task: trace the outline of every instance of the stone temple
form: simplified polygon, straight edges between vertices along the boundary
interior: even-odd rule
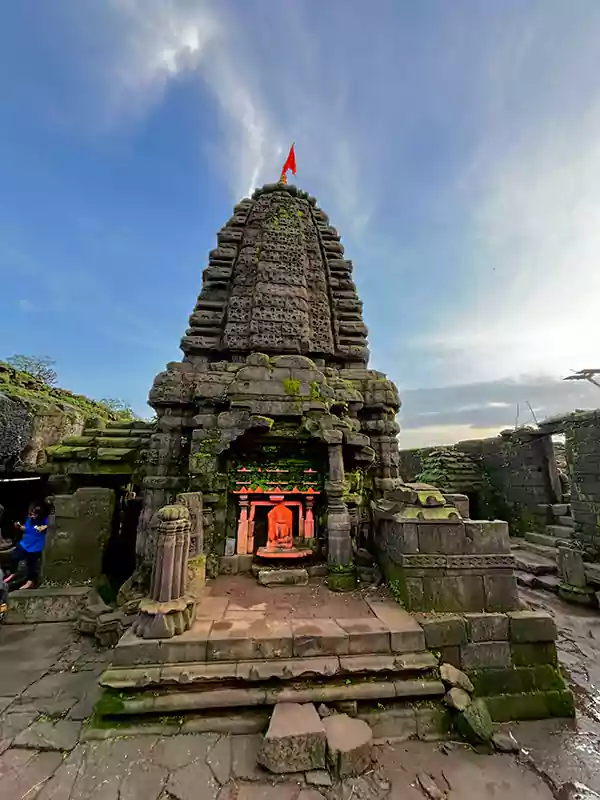
[[[248,725],[265,726],[264,710],[280,702],[348,702],[384,735],[393,735],[398,719],[425,737],[454,723],[445,704],[442,662],[466,671],[496,720],[572,715],[574,702],[557,669],[554,622],[547,614],[520,608],[507,522],[470,520],[468,495],[435,488],[430,482],[404,483],[399,473],[398,391],[383,373],[371,370],[362,308],[339,235],[313,197],[293,186],[280,183],[265,186],[238,204],[217,237],[181,346],[184,355],[156,377],[149,396],[156,422],[90,421],[81,434],[47,450],[55,492],[56,518],[45,559],[45,574],[53,579],[94,566],[88,581],[108,571],[111,559],[89,561],[123,488],[141,500],[127,535],[108,534],[114,562],[135,533],[135,556],[112,608],[92,598],[79,616],[80,629],[116,645],[112,665],[100,679],[107,692],[96,713],[102,717],[197,714],[195,730],[221,729],[213,714],[257,712]]]

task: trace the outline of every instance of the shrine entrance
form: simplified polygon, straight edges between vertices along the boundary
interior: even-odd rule
[[[246,442],[245,452],[237,452],[229,467],[230,491],[236,502],[236,517],[235,535],[235,555],[253,555],[259,559],[293,561],[310,557],[319,550],[318,529],[316,507],[323,494],[323,480],[319,462],[323,454],[313,442],[288,442],[268,444],[254,440]]]

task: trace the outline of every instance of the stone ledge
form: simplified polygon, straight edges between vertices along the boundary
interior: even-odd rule
[[[404,673],[428,672],[438,666],[434,654],[424,652],[395,655],[382,654],[317,657],[263,660],[250,660],[223,662],[205,662],[155,665],[112,666],[104,672],[100,680],[101,685],[113,689],[130,689],[171,685],[188,686],[226,680],[257,682],[273,679],[290,680],[311,676],[315,677],[330,677],[346,675],[366,675],[380,672],[391,673],[395,678]]]
[[[95,590],[90,585],[81,587],[46,587],[35,589],[18,590],[10,593],[6,618],[6,624],[27,624],[75,621],[82,609],[95,594]]]

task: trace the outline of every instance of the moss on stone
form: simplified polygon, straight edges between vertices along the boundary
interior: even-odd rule
[[[501,694],[518,694],[536,691],[563,690],[565,686],[562,676],[557,668],[550,664],[541,664],[533,667],[493,668],[469,672],[477,696],[491,696]]]
[[[110,689],[105,689],[101,696],[94,707],[94,716],[97,718],[122,714],[125,709],[124,699],[125,695]]]
[[[357,585],[356,572],[354,565],[329,565],[328,571],[327,584],[329,589],[340,592],[351,591],[355,589]]]
[[[300,388],[301,384],[300,380],[290,378],[284,380],[283,383],[285,393],[290,396],[298,396],[300,393]]]
[[[574,699],[572,693],[568,690],[554,690],[545,692],[541,691],[516,694],[503,694],[486,697],[486,704],[494,722],[503,722],[542,719],[550,717],[573,717],[575,712]]]
[[[539,642],[537,643],[513,643],[511,647],[513,663],[516,666],[533,666],[547,664],[555,666],[558,664],[556,648],[554,642]]]

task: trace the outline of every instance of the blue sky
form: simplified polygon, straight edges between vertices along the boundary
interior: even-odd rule
[[[97,397],[120,396],[142,413],[154,374],[181,355],[177,347],[198,293],[208,253],[233,204],[257,185],[275,180],[292,139],[297,148],[297,184],[315,194],[342,236],[364,304],[374,366],[394,378],[404,398],[404,445],[478,436],[514,423],[516,403],[529,401],[539,415],[598,404],[600,389],[556,382],[571,369],[600,366],[598,311],[600,303],[600,4],[595,0],[375,0],[22,0],[1,5],[0,27],[0,358],[17,352],[55,357],[62,386]]]

